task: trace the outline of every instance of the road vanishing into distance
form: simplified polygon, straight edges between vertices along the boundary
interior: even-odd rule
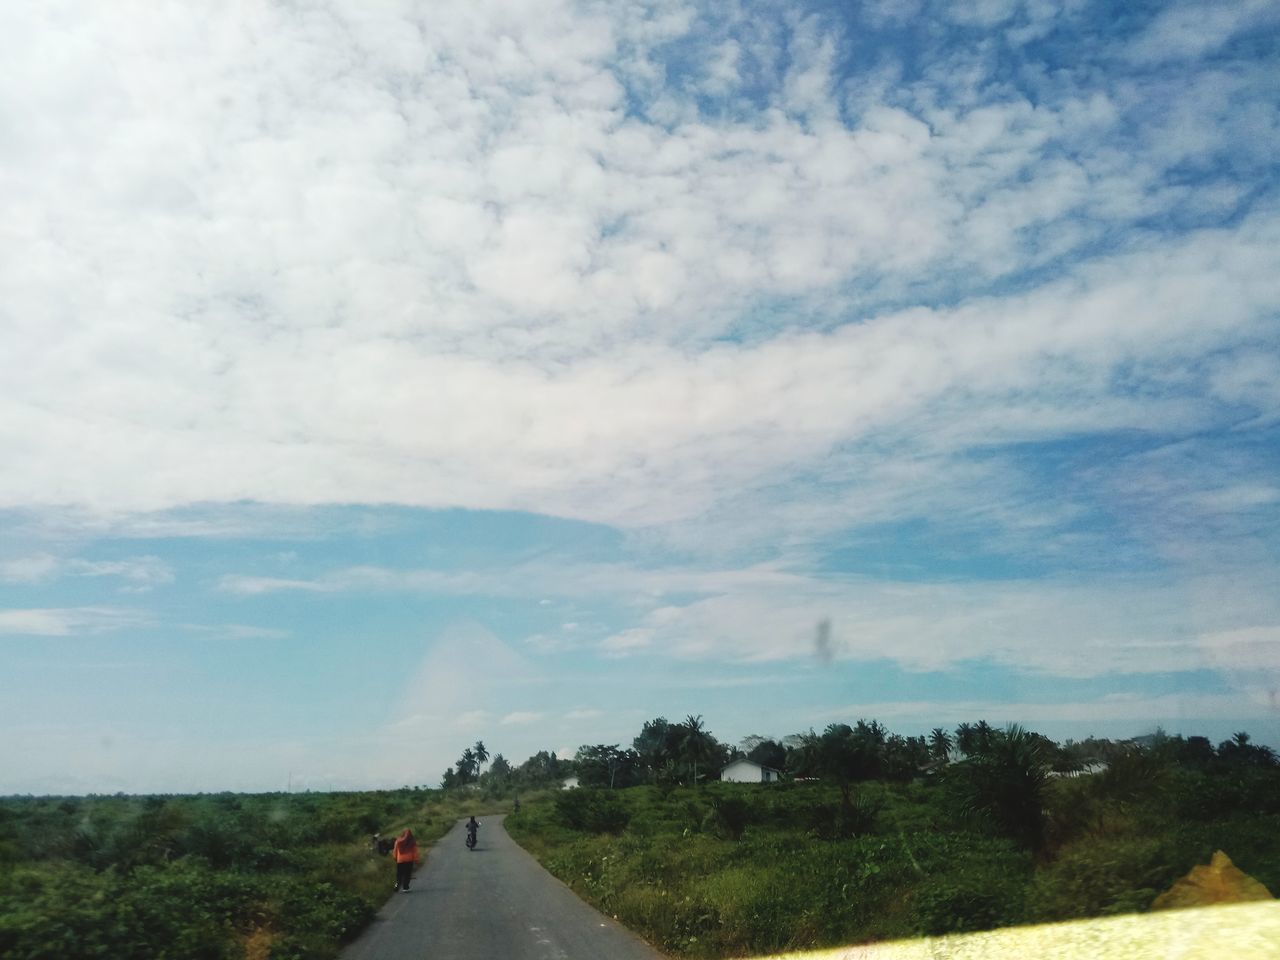
[[[591,908],[545,870],[506,834],[500,815],[484,819],[475,851],[466,850],[462,821],[430,849],[407,894],[394,893],[362,935],[341,953],[342,960],[663,960],[663,956],[625,928]],[[390,893],[395,872],[388,857],[387,884]]]

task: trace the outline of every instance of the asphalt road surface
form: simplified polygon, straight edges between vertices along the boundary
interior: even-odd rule
[[[342,953],[343,960],[662,960],[662,955],[614,921],[591,908],[546,871],[505,833],[501,815],[483,819],[476,850],[466,850],[462,820],[430,850],[408,893],[394,893],[365,932]],[[389,856],[386,873],[389,894],[395,874]]]

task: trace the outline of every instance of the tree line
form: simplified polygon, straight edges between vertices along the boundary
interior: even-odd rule
[[[997,761],[1031,770],[1041,777],[1072,775],[1131,761],[1135,751],[1150,751],[1165,761],[1206,770],[1245,767],[1276,767],[1280,762],[1274,749],[1257,743],[1243,730],[1216,746],[1205,736],[1168,735],[1161,730],[1147,736],[1123,740],[1090,737],[1058,743],[1044,735],[1016,726],[996,728],[984,720],[960,723],[953,731],[937,726],[927,735],[905,736],[892,732],[876,719],[830,724],[820,733],[812,729],[778,738],[752,733],[733,746],[716,738],[699,715],[689,715],[679,722],[660,716],[645,722],[630,744],[583,744],[571,760],[558,758],[553,750],[542,750],[515,766],[498,753],[486,771],[482,766],[491,758],[482,740],[464,750],[456,764],[445,771],[441,784],[446,788],[474,785],[501,790],[528,789],[556,784],[575,775],[581,785],[617,789],[646,784],[690,785],[717,778],[721,769],[733,760],[748,759],[795,779],[823,779],[839,784],[851,805],[855,783],[870,780],[901,782],[932,775],[956,763],[974,771],[993,768]]]

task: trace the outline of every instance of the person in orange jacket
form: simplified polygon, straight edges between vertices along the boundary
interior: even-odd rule
[[[419,854],[417,842],[411,830],[406,828],[395,841],[392,852],[396,862],[396,876],[395,889],[408,893],[414,867],[419,858]]]

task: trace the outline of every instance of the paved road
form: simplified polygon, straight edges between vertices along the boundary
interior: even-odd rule
[[[371,926],[341,954],[344,960],[662,960],[662,955],[612,920],[585,904],[511,840],[503,828],[501,815],[483,819],[476,851],[467,851],[461,821],[431,849],[408,894],[393,893]],[[388,889],[393,881],[393,867],[387,866]]]

